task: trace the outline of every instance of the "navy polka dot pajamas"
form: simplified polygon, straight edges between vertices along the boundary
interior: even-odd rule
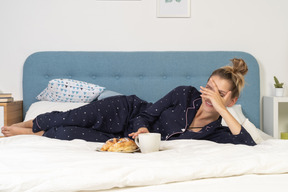
[[[33,132],[45,131],[44,136],[65,140],[82,139],[89,141],[94,141],[103,142],[110,138],[117,137],[128,137],[128,135],[133,130],[129,124],[129,120],[132,119],[144,109],[146,109],[150,104],[133,95],[134,96],[119,96],[111,97],[101,100],[92,102],[84,106],[65,112],[57,112],[57,111],[40,115],[35,118],[33,122]]]
[[[231,143],[236,144],[257,145],[243,126],[239,135],[233,135],[229,128],[221,125],[221,117],[217,120],[205,126],[198,132],[190,131],[188,128],[202,103],[201,94],[197,89],[191,86],[179,86],[170,92],[160,100],[153,104],[142,100],[135,95],[127,96],[116,96],[92,102],[82,107],[65,112],[53,112],[40,115],[33,120],[33,132],[45,131],[43,136],[65,140],[82,139],[89,141],[105,142],[107,139],[115,137],[128,137],[128,133],[135,132],[141,127],[147,127],[150,132],[156,132],[161,133],[162,140],[185,139],[198,139],[214,141],[218,143]]]

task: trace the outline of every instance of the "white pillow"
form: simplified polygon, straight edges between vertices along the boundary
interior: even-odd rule
[[[236,104],[231,107],[227,107],[228,110],[231,114],[239,123],[239,124],[243,125],[242,124],[245,120],[246,118],[243,113],[242,110],[242,108],[240,104]],[[223,126],[227,126],[227,124],[223,118],[222,119],[222,124]]]
[[[49,82],[47,88],[44,89],[36,98],[41,101],[65,102],[77,102],[88,103],[96,99],[105,89],[105,87],[101,87],[101,86],[89,83],[83,81],[79,81],[70,79],[54,79],[50,81]]]
[[[247,131],[251,136],[257,145],[258,144],[260,143],[265,140],[260,136],[259,132],[253,123],[250,122],[248,118],[246,118],[242,125]]]
[[[258,132],[260,136],[264,141],[270,139],[276,139],[271,136],[262,131],[263,130],[257,129]]]
[[[231,107],[227,107],[228,110],[231,114],[239,123],[240,124],[244,127],[251,136],[255,142],[256,143],[258,144],[262,142],[263,140],[259,133],[259,132],[255,125],[249,121],[249,119],[245,117],[242,111],[242,108],[240,104],[237,104]],[[227,126],[227,124],[223,118],[222,117],[222,122],[221,122],[223,126]]]
[[[25,121],[31,120],[35,118],[39,115],[45,113],[55,111],[67,111],[71,109],[77,108],[87,104],[88,103],[78,103],[60,102],[41,101],[39,101],[34,103],[29,107],[24,120]]]

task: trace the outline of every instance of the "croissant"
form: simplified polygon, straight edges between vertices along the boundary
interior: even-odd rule
[[[118,138],[113,138],[108,140],[107,140],[105,144],[102,146],[101,151],[118,152],[133,152],[137,150],[138,148],[138,147],[134,141],[128,138],[124,138],[116,139]]]

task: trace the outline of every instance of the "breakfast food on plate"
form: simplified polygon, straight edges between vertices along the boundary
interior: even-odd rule
[[[119,139],[115,138],[110,138],[112,139],[107,140],[105,144],[102,146],[101,151],[108,151],[108,149],[116,143],[117,143]]]
[[[138,148],[138,147],[134,141],[128,138],[122,138],[118,139],[116,138],[112,138],[108,140],[107,140],[105,144],[102,146],[101,151],[118,152],[133,152],[137,150]]]

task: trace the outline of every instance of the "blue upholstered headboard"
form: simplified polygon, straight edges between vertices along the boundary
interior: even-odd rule
[[[174,88],[180,85],[192,85],[199,89],[200,85],[204,86],[208,78],[213,70],[228,64],[232,58],[243,58],[248,65],[249,71],[246,77],[247,83],[242,95],[239,99],[238,103],[242,105],[244,114],[259,128],[260,126],[260,86],[259,67],[255,58],[249,54],[244,52],[209,51],[207,52],[63,52],[38,52],[29,56],[25,62],[23,72],[23,99],[24,115],[32,103],[36,101],[35,97],[47,86],[49,80],[56,78],[69,78],[97,84],[105,87],[110,90],[125,94],[135,94],[141,98],[152,102],[159,99]]]

